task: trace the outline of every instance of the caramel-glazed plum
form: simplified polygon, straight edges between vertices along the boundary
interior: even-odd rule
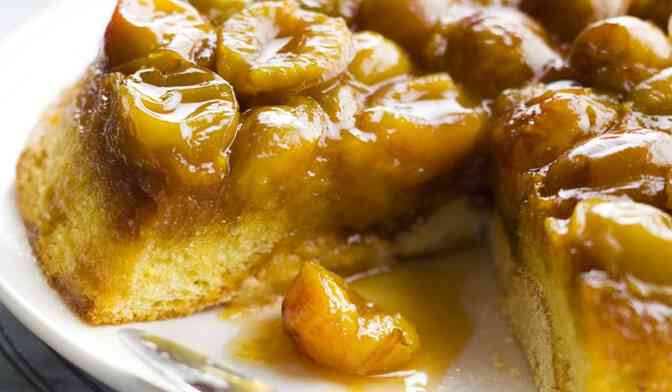
[[[600,195],[627,196],[633,200],[650,204],[663,208],[669,208],[668,194],[669,190],[669,177],[672,167],[672,136],[662,132],[641,129],[622,133],[609,133],[601,135],[578,145],[552,163],[544,180],[543,194],[549,196],[558,196],[562,199],[576,201]]]
[[[672,217],[659,209],[643,204],[622,200],[591,199],[579,202],[569,220],[548,219],[547,226],[551,233],[559,237],[567,249],[574,249],[583,269],[597,269],[607,271],[611,277],[619,279],[629,275],[648,283],[664,285],[672,285]]]
[[[179,54],[186,60],[204,67],[210,67],[213,63],[216,40],[216,34],[210,23],[201,16],[198,11],[188,4],[179,0],[120,0],[105,33],[104,51],[111,66],[116,66],[146,56],[152,51],[159,48],[172,50]]]
[[[235,140],[239,121],[238,105],[232,87],[224,80],[213,72],[193,65],[171,51],[157,51],[148,57],[126,65],[118,70],[130,75],[125,78],[118,73],[112,74],[117,104],[117,124],[120,130],[118,135],[121,154],[135,165],[163,173],[173,185],[207,186],[219,184],[229,173],[229,149]]]
[[[579,142],[604,132],[617,123],[619,119],[619,106],[617,101],[605,95],[599,94],[588,88],[577,86],[564,82],[557,82],[546,86],[532,86],[521,91],[510,92],[499,99],[504,102],[508,98],[519,101],[502,114],[498,115],[492,133],[492,143],[500,169],[509,168],[515,173],[520,173],[530,169],[542,168]]]
[[[237,93],[249,96],[264,94],[279,94],[297,92],[331,79],[343,72],[351,61],[354,54],[352,34],[342,18],[332,18],[323,14],[302,10],[294,0],[276,1],[267,1],[256,3],[231,17],[221,26],[217,55],[217,72],[233,84]]]
[[[314,99],[307,97],[300,97],[292,100],[286,105],[270,106],[256,108],[246,114],[233,154],[233,164],[236,188],[241,199],[249,203],[265,203],[276,195],[282,197],[293,195],[298,199],[300,195],[310,196],[325,184],[324,173],[324,162],[319,162],[319,145],[329,127],[329,118]]]
[[[368,107],[356,116],[356,130],[344,137],[344,152],[347,165],[383,176],[396,183],[405,186],[417,185],[453,168],[476,149],[483,132],[486,116],[475,104],[465,97],[447,74],[434,74],[395,83],[382,89],[369,98]]]
[[[348,67],[348,72],[357,82],[362,83],[368,86],[375,86],[381,83],[403,75],[407,75],[411,73],[413,69],[411,62],[407,53],[395,43],[382,35],[374,32],[363,31],[354,34],[354,42],[356,54],[353,60]]]
[[[216,25],[220,25],[224,22],[231,16],[259,0],[187,0],[204,14]],[[341,17],[349,21],[356,16],[361,0],[296,0],[303,9],[322,13],[334,17]]]
[[[214,25],[218,26],[234,14],[241,11],[246,7],[253,3],[256,0],[187,0],[202,13],[207,16]]]
[[[378,308],[375,304],[366,301],[351,289],[343,279],[315,263],[309,262],[304,265],[299,275],[287,293],[282,306],[283,324],[286,331],[293,338],[299,349],[316,362],[350,374],[367,375],[379,374],[397,369],[407,363],[419,349],[420,341],[414,326],[398,313],[387,313]]]
[[[667,37],[659,28],[652,24],[631,16],[623,16],[594,23],[579,34],[574,43],[571,51],[570,60],[571,65],[575,69],[580,80],[593,86],[611,89],[618,92],[628,92],[637,85],[671,64],[672,57],[672,47]]]
[[[407,76],[413,71],[413,66],[406,52],[393,42],[387,39],[378,33],[363,31],[354,34],[355,50],[355,56],[348,68],[346,73],[336,80],[305,92],[305,94],[314,97],[331,118],[333,124],[331,136],[338,139],[341,130],[354,128],[357,114],[366,107],[366,98],[382,84],[388,83],[393,80]]]
[[[649,79],[636,86],[630,94],[629,98],[633,103],[633,109],[637,111],[650,115],[672,115],[672,68],[667,68]]]
[[[630,0],[522,0],[520,8],[537,18],[545,26],[551,31],[556,33],[566,40],[573,40],[575,36],[591,23],[617,16],[623,15],[627,12]]]
[[[320,12],[333,17],[341,17],[348,21],[352,20],[357,14],[362,0],[300,0],[300,4],[302,8],[313,11]]]
[[[435,66],[447,69],[457,82],[464,83],[469,90],[486,97],[494,97],[507,88],[521,87],[532,81],[539,80],[549,72],[563,68],[564,62],[552,45],[542,27],[525,14],[514,9],[504,8],[486,8],[462,18],[444,25],[441,34],[436,36],[426,49],[426,54]]]
[[[654,21],[660,28],[668,28],[668,21],[672,12],[672,2],[664,0],[630,0],[631,2],[629,13],[642,19]]]
[[[379,32],[411,49],[417,49],[423,46],[429,38],[436,30],[442,17],[452,12],[453,0],[363,0],[357,20],[357,24],[363,28]]]

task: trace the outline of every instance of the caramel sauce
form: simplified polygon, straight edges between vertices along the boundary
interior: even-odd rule
[[[415,325],[421,338],[421,348],[418,354],[409,364],[395,372],[371,377],[351,376],[320,367],[296,350],[293,341],[284,333],[280,317],[277,310],[269,317],[245,324],[240,335],[229,346],[235,357],[245,363],[262,366],[278,374],[309,379],[321,379],[352,391],[391,390],[422,391],[433,390],[439,386],[443,376],[463,349],[473,333],[474,323],[461,305],[461,294],[468,264],[447,259],[404,263],[351,278],[351,285],[360,294],[386,310],[399,312]],[[223,317],[239,315],[244,309],[225,310]]]

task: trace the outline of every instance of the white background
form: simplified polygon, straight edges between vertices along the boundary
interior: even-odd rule
[[[29,19],[34,13],[57,1],[58,0],[0,0],[0,41],[9,32],[17,26]]]

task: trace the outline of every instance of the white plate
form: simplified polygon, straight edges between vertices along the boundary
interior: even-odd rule
[[[44,281],[32,255],[15,206],[14,189],[14,167],[23,144],[41,112],[57,95],[59,91],[76,80],[97,52],[104,28],[114,4],[113,0],[65,0],[57,3],[5,39],[0,45],[0,118],[4,130],[0,147],[0,255],[0,300],[29,328],[60,354],[109,385],[121,391],[151,391],[150,385],[166,390],[172,390],[169,385],[137,359],[121,344],[115,333],[118,327],[89,327],[76,318]],[[468,275],[463,296],[466,308],[475,323],[475,332],[451,369],[447,370],[439,390],[447,391],[533,391],[527,368],[519,351],[509,334],[498,310],[493,272],[482,253],[480,260]],[[240,332],[240,324],[218,320],[215,310],[187,318],[143,324],[139,327],[183,343],[214,358],[230,363],[236,363],[226,349],[227,343]],[[316,390],[335,390],[334,384],[237,363],[243,370],[273,384],[279,391]]]

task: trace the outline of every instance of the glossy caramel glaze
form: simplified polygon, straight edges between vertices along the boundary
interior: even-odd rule
[[[455,18],[446,18],[440,25],[439,31],[430,41],[425,50],[426,61],[434,67],[447,70],[458,82],[462,83],[475,93],[487,98],[493,98],[507,88],[519,88],[533,81],[549,79],[562,72],[565,65],[558,47],[541,25],[524,13],[515,8],[493,8],[460,10]]]
[[[129,0],[118,2],[107,31],[104,46],[104,52],[112,66],[119,65],[146,56],[156,49],[161,48],[168,48],[178,53],[186,59],[202,66],[211,66],[216,44],[215,30],[208,20],[187,4],[178,0],[161,0],[141,1]]]
[[[368,301],[355,291],[339,276],[312,262],[307,262],[285,295],[282,307],[283,326],[285,330],[293,339],[299,349],[317,363],[348,374],[365,375],[381,374],[395,370],[408,363],[421,347],[420,339],[415,328],[402,314],[386,312],[373,302]]]
[[[584,274],[579,278],[578,301],[577,309],[582,323],[582,339],[588,343],[586,348],[590,362],[593,366],[591,376],[587,380],[587,388],[591,391],[618,390],[638,390],[667,391],[672,388],[670,376],[672,371],[669,360],[669,353],[672,346],[672,336],[669,323],[671,317],[669,304],[661,301],[654,295],[633,295],[628,283],[615,281],[599,271]]]
[[[605,19],[625,14],[631,5],[631,0],[574,0],[570,1],[564,0],[521,0],[520,8],[537,18],[550,31],[556,33],[563,39],[568,40],[572,40],[585,28],[592,23]],[[637,0],[635,1],[645,2],[650,0]]]
[[[286,204],[300,225],[321,230],[354,228],[360,230],[379,225],[423,207],[419,200],[436,182],[446,183],[443,175],[467,163],[483,143],[488,115],[482,105],[468,96],[446,72],[419,76],[406,50],[376,32],[351,32],[342,20],[301,8],[304,3],[288,2],[254,2],[220,23],[215,72],[194,65],[168,42],[149,56],[118,66],[119,60],[111,56],[106,74],[115,105],[105,131],[112,154],[125,163],[136,179],[152,199],[173,193],[216,195],[223,191],[227,195],[213,202],[228,211],[265,209],[277,203]],[[117,19],[112,20],[105,40],[111,48],[125,36],[117,33]],[[117,12],[133,10],[132,2],[121,2]],[[194,2],[202,10],[218,6],[214,3]],[[365,170],[375,174],[365,179],[360,174]]]
[[[342,258],[349,267],[357,263],[355,254],[369,259],[404,227],[454,194],[483,197],[491,183],[505,224],[516,242],[537,238],[563,257],[538,268],[553,270],[569,301],[583,301],[583,274],[598,271],[616,287],[634,278],[647,287],[667,286],[672,271],[654,256],[667,254],[672,193],[672,91],[671,87],[672,46],[665,28],[670,12],[662,0],[602,1],[376,0],[268,1],[224,0],[120,0],[107,30],[102,57],[81,88],[73,115],[106,195],[119,210],[120,231],[140,239],[145,228],[181,250],[180,239],[202,238],[201,227],[208,227],[209,244],[219,244],[218,238],[230,239],[220,257],[245,247],[236,231],[249,216],[260,217],[256,253],[217,273],[237,278],[214,291],[198,305],[217,303],[212,298],[236,291],[246,276],[279,270],[284,280],[296,274],[312,243],[327,244],[329,260]],[[646,372],[632,372],[650,391],[665,391],[665,384],[653,384]],[[95,266],[87,265],[81,275],[94,282],[104,281]],[[50,204],[56,212],[60,195],[45,191]],[[577,323],[600,323],[586,314],[577,315]],[[594,341],[585,341],[587,359]],[[111,267],[128,271],[132,265]]]
[[[163,135],[147,138],[158,129],[150,122],[144,123],[123,113],[138,103],[122,103],[115,132],[122,146],[147,144],[146,140],[166,141],[164,152],[194,175],[182,175],[168,159],[152,159],[147,149],[118,148],[113,151],[131,166],[141,166],[152,183],[164,183],[161,178],[179,178],[166,184],[167,189],[198,186],[227,188],[229,203],[257,207],[273,201],[304,207],[314,196],[320,201],[306,211],[297,211],[315,226],[368,228],[399,216],[440,179],[455,177],[454,170],[483,152],[483,147],[492,144],[499,167],[510,167],[509,179],[550,164],[578,143],[618,127],[628,131],[636,121],[644,122],[657,104],[645,102],[653,85],[635,86],[669,64],[670,44],[659,28],[633,17],[599,18],[623,13],[624,6],[610,8],[594,2],[572,2],[571,11],[597,21],[578,35],[572,47],[545,30],[535,19],[511,6],[457,2],[403,1],[379,4],[372,0],[360,4],[333,2],[312,4],[288,2],[257,2],[253,4],[194,2],[208,17],[218,6],[225,15],[230,7],[242,9],[225,20],[213,20],[219,30],[217,70],[236,90],[228,109],[220,104],[209,115],[230,119],[226,136],[170,141]],[[137,76],[144,68],[156,68],[150,59],[138,55],[132,66],[111,68],[118,79],[139,78],[136,102],[148,102],[157,83]],[[196,108],[212,105],[204,94],[189,102],[185,96],[158,91],[161,116],[169,117],[191,105]],[[542,194],[565,188],[567,170],[561,163],[549,167]],[[335,9],[359,10],[355,18],[358,28],[375,28],[384,34],[350,31],[340,20],[315,11],[326,10],[327,14],[336,16]],[[474,100],[474,96],[497,97],[510,86],[524,89],[507,91],[492,104]],[[113,19],[106,40],[112,48],[119,35]],[[549,80],[575,77],[584,84],[565,82],[546,84]],[[615,94],[633,89],[631,105]],[[190,179],[198,176],[199,166],[214,180]],[[430,74],[416,71],[427,67],[445,71]],[[166,42],[163,50],[185,56]],[[385,38],[385,34],[397,39],[409,52]],[[163,191],[154,186],[140,186],[152,193]],[[522,10],[533,8],[533,2],[523,2]],[[486,132],[494,111],[492,134]],[[240,127],[234,112],[240,105]],[[180,144],[198,150],[190,154]],[[395,11],[410,16],[396,19]],[[597,45],[605,50],[591,53]]]
[[[411,361],[392,372],[369,377],[348,374],[320,366],[299,352],[290,337],[283,332],[282,321],[275,316],[263,316],[262,321],[241,322],[241,335],[230,344],[236,358],[246,363],[263,366],[281,374],[294,374],[309,377],[317,376],[321,379],[348,388],[353,391],[381,391],[403,389],[433,390],[441,385],[446,370],[449,369],[474,333],[474,322],[464,308],[462,301],[466,271],[472,263],[478,263],[472,255],[462,260],[443,259],[396,265],[354,278],[348,282],[352,291],[374,302],[385,311],[401,313],[415,327],[422,340],[420,349]],[[266,314],[262,309],[259,314]]]
[[[672,48],[666,34],[662,30],[648,22],[629,16],[623,16],[600,21],[591,25],[581,32],[574,42],[571,50],[570,61],[577,73],[578,78],[587,83],[591,83],[599,87],[608,88],[617,91],[629,91],[635,86],[669,65],[672,60]]]

